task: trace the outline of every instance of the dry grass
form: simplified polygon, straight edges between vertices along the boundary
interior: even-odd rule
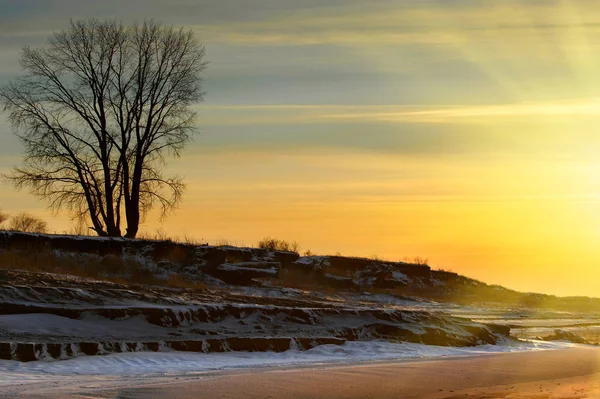
[[[206,287],[203,283],[185,280],[182,276],[172,275],[167,279],[159,279],[149,270],[134,260],[112,255],[108,255],[103,257],[83,254],[77,256],[59,255],[51,251],[28,252],[20,251],[0,251],[0,269],[15,269],[33,272],[44,272],[69,275],[113,282],[126,285],[144,284],[178,288],[202,289]]]
[[[154,233],[142,232],[137,235],[135,239],[137,240],[169,242],[174,243],[191,245],[198,246],[208,245],[208,243],[202,238],[199,239],[185,233],[182,237],[178,236],[173,236],[168,234],[161,229],[157,229]]]
[[[216,240],[213,245],[216,246],[235,246],[235,243],[228,239],[222,238]]]
[[[175,239],[167,234],[161,229],[157,229],[154,233],[146,232],[142,232],[138,233],[135,239],[139,240],[152,241],[160,241],[175,242]]]
[[[291,242],[285,240],[275,239],[277,238],[266,237],[258,242],[258,247],[262,249],[266,249],[268,250],[275,251],[298,252],[299,248],[299,244],[295,241]]]
[[[202,238],[198,239],[195,237],[191,236],[187,234],[184,234],[183,238],[179,242],[185,243],[185,244],[198,246],[207,245],[207,241]]]
[[[421,256],[416,256],[411,258],[409,257],[405,257],[401,260],[406,263],[418,265],[423,266],[429,266],[429,262],[428,258],[420,257]]]
[[[4,212],[0,210],[0,226],[10,218],[10,216],[9,214]]]

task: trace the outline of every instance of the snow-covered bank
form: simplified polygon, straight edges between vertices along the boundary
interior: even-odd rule
[[[486,345],[475,347],[445,347],[407,343],[394,343],[382,341],[355,341],[340,345],[322,345],[306,351],[291,350],[279,353],[271,352],[241,352],[211,353],[157,352],[122,353],[103,356],[83,356],[59,362],[38,361],[25,363],[14,361],[0,360],[0,386],[51,380],[67,376],[162,376],[244,368],[313,365],[389,360],[399,360],[477,355],[499,353],[561,349],[578,346],[572,343],[535,341],[525,342],[507,342],[501,345]]]
[[[367,301],[352,299],[352,295],[329,297],[321,294],[296,290],[279,290],[279,296],[255,296],[259,288],[254,286],[251,296],[228,288],[200,291],[153,286],[129,286],[84,279],[75,280],[52,274],[0,270],[0,321],[0,359],[27,361],[73,358],[81,355],[106,355],[115,353],[149,351],[179,351],[205,353],[220,352],[284,352],[290,350],[308,350],[320,345],[373,340],[459,347],[501,343],[509,339],[510,327],[474,322],[437,311],[432,306],[424,307],[421,301],[401,301],[398,306],[388,300],[381,304],[375,295]],[[262,292],[278,292],[277,288],[261,288]]]

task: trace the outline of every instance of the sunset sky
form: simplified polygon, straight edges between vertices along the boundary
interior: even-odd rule
[[[464,0],[365,1],[351,0],[0,0],[0,85],[20,74],[19,55],[22,46],[41,47],[52,32],[67,27],[70,19],[117,18],[127,22],[148,18],[193,29],[205,45],[209,66],[205,74],[206,101],[198,106],[199,133],[180,159],[169,162],[168,169],[187,178],[188,189],[181,207],[162,224],[150,217],[141,229],[153,233],[159,228],[172,236],[191,236],[214,243],[222,238],[239,245],[253,245],[265,235],[294,241],[315,253],[372,256],[395,260],[417,256],[428,258],[431,265],[511,288],[563,295],[600,295],[600,4],[595,0],[484,1]],[[67,215],[51,215],[40,200],[1,182],[0,208],[11,213],[26,210],[45,218],[56,232],[67,230],[72,224]],[[0,172],[8,172],[22,157],[23,150],[2,114],[0,118]]]

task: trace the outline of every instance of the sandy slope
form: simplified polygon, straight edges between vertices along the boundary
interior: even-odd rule
[[[20,393],[20,397],[123,398],[271,398],[328,398],[377,398],[386,399],[413,398],[436,399],[479,398],[525,398],[529,399],[572,398],[600,398],[600,348],[580,347],[563,350],[487,355],[439,360],[363,364],[359,365],[275,370],[248,370],[223,373],[140,380],[135,382],[136,386],[109,387],[99,382],[88,381],[84,384],[61,384],[37,386],[5,387],[2,393],[15,397]]]

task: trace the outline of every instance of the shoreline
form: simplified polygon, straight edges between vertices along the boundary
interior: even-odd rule
[[[40,384],[11,385],[3,386],[1,397],[44,398],[121,397],[132,398],[220,398],[224,399],[245,398],[321,398],[326,399],[371,397],[385,399],[409,398],[448,399],[460,397],[493,398],[550,398],[569,398],[600,397],[600,348],[583,346],[573,348],[552,350],[472,355],[422,359],[409,358],[398,361],[383,360],[350,364],[329,364],[235,369],[162,376],[140,376],[121,386],[104,385],[95,378],[62,384],[55,382]]]
[[[63,376],[92,377],[106,378],[127,376],[134,379],[142,375],[151,376],[176,376],[181,377],[211,373],[224,373],[248,370],[279,370],[393,363],[416,361],[460,359],[466,357],[510,353],[533,352],[547,350],[558,350],[581,346],[582,345],[563,342],[525,341],[514,340],[502,345],[485,345],[470,347],[455,347],[418,344],[404,342],[370,341],[358,341],[348,342],[343,345],[322,345],[307,351],[291,350],[281,352],[261,351],[238,351],[203,353],[180,351],[148,351],[117,353],[110,353],[103,355],[73,357],[58,361],[49,358],[30,362],[22,362],[11,360],[0,360],[0,386],[9,385],[22,376],[28,377],[28,382],[44,382],[57,379]]]

